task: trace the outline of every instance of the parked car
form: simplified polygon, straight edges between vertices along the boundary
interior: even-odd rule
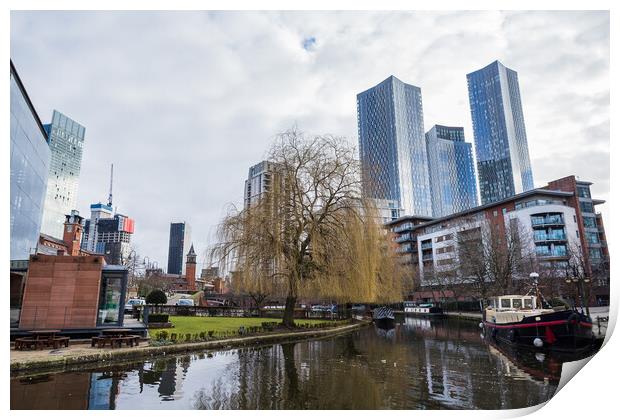
[[[330,306],[326,305],[313,305],[312,307],[312,311],[319,312],[333,312],[335,311],[335,307],[334,305]]]
[[[182,298],[183,299],[179,299],[176,304],[178,306],[194,306],[194,302],[192,299]]]
[[[146,302],[144,299],[132,298],[127,301],[124,311],[126,312],[130,312],[132,311],[134,306],[142,306],[146,304]]]

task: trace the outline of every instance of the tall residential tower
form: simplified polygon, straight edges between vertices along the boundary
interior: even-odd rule
[[[185,257],[189,251],[190,246],[191,228],[186,222],[179,222],[177,223],[171,223],[170,226],[169,247],[167,273],[170,274],[185,274],[186,264]]]
[[[268,161],[263,161],[249,168],[248,174],[248,178],[245,182],[244,187],[244,207],[246,208],[255,203],[268,192],[272,190],[275,184],[281,181],[281,178],[278,173],[278,166],[276,163]]]
[[[467,75],[470,105],[475,143],[481,200],[483,205],[509,197],[534,188],[518,80],[517,72],[506,67],[498,60],[483,68]]]
[[[364,194],[368,197],[381,200],[409,215],[432,216],[432,210],[424,129],[421,89],[405,83],[391,76],[379,84],[357,95],[357,108],[358,130]]]
[[[48,140],[51,151],[51,161],[49,169],[46,199],[41,232],[57,238],[62,238],[64,229],[65,215],[70,214],[72,210],[76,208],[78,187],[82,156],[82,152],[85,135],[85,128],[81,125],[54,109],[51,123],[44,126],[48,136]]]
[[[465,142],[463,127],[450,127],[435,125],[426,134],[426,139],[433,213],[433,217],[442,217],[478,206],[477,192],[472,149],[472,145]]]

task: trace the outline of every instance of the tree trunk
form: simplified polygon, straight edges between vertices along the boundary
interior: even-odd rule
[[[286,327],[290,328],[294,327],[294,311],[296,300],[296,296],[287,296],[282,323]]]

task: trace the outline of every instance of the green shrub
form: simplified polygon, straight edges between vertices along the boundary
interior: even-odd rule
[[[148,319],[149,323],[165,323],[169,322],[169,315],[167,314],[149,314]]]
[[[147,295],[146,299],[146,303],[148,304],[163,305],[167,303],[167,297],[165,293],[161,290],[156,289],[152,291]]]

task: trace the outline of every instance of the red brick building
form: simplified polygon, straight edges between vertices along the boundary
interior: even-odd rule
[[[128,271],[124,266],[107,265],[102,255],[93,254],[80,248],[84,220],[74,211],[65,218],[63,240],[46,235],[40,235],[37,254],[31,255],[29,261],[12,261],[10,281],[11,305],[11,334],[17,334],[28,330],[45,328],[60,329],[67,333],[95,333],[99,328],[123,326]]]
[[[591,304],[606,305],[609,301],[609,257],[601,215],[595,211],[595,206],[605,201],[590,198],[590,182],[580,181],[572,176],[549,182],[545,187],[524,192],[497,202],[484,205],[451,215],[435,219],[425,220],[415,216],[406,216],[385,225],[392,231],[401,261],[411,269],[411,290],[423,292],[434,287],[446,277],[456,278],[455,282],[466,286],[467,282],[459,271],[461,264],[458,246],[465,234],[478,232],[479,241],[481,232],[488,231],[487,235],[503,238],[507,237],[509,227],[516,226],[523,234],[521,240],[533,268],[541,269],[557,279],[568,270],[576,254],[585,268]],[[427,293],[429,300],[436,295]],[[516,285],[520,279],[512,279]],[[554,287],[558,290],[558,281]]]

